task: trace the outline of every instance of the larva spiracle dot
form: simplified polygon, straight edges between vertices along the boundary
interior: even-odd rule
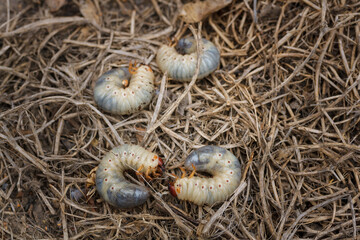
[[[213,176],[210,178],[197,177],[193,176],[194,172],[188,177],[177,178],[175,182],[169,182],[169,192],[175,197],[181,200],[185,200],[190,201],[200,206],[205,204],[212,205],[212,204],[224,201],[231,195],[240,184],[241,172],[241,166],[239,160],[229,151],[223,148],[215,146],[204,146],[192,152],[187,158],[185,162],[185,168],[190,170],[194,168],[198,171],[209,173]]]
[[[130,64],[129,68],[121,68],[113,69],[100,76],[95,85],[94,92],[94,100],[99,107],[105,111],[112,113],[121,115],[130,114],[140,110],[147,106],[150,102],[152,98],[154,89],[154,74],[149,66],[143,66],[136,68]]]
[[[100,163],[96,172],[96,189],[102,198],[111,205],[120,208],[131,208],[142,204],[149,198],[149,190],[145,187],[134,184],[125,179],[123,172],[130,169],[137,170],[136,175],[145,175],[146,178],[150,178],[149,174],[156,176],[161,176],[164,170],[163,160],[155,154],[139,146],[125,144],[118,147],[113,148],[110,152],[106,154]]]
[[[162,45],[158,51],[157,55],[156,60],[158,66],[162,72],[168,72],[168,76],[173,79],[181,81],[190,81],[195,73],[196,69],[197,55],[197,47],[195,39],[191,37],[180,39],[175,47],[164,45]],[[203,47],[202,52],[199,72],[198,79],[204,78],[210,74],[215,71],[219,64],[220,60],[220,54],[218,50],[214,44],[206,39],[202,38]]]

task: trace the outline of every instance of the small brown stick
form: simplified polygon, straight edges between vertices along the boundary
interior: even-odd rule
[[[229,206],[231,202],[233,202],[236,197],[244,190],[247,185],[247,183],[245,182],[241,182],[239,186],[235,191],[231,198],[227,201],[225,201],[222,205],[210,219],[206,224],[203,229],[202,234],[207,234],[211,227],[214,223],[223,213],[228,207]]]
[[[135,23],[136,19],[135,21],[136,16],[136,12],[137,11],[133,10],[131,16],[130,32],[130,36],[133,37],[134,37],[135,33]]]
[[[177,225],[188,234],[190,235],[192,232],[192,231],[189,227],[185,225],[178,215],[173,212],[173,211],[166,202],[155,193],[151,192],[152,195],[155,199],[156,200],[161,203],[163,207],[167,210],[174,219]]]
[[[152,127],[158,117],[160,111],[164,96],[165,90],[166,85],[167,73],[165,73],[162,78],[160,86],[160,90],[156,104],[151,120],[149,124],[148,125],[148,129]],[[146,139],[147,141],[149,135],[148,131],[147,131],[143,139],[142,143],[146,142]]]
[[[23,149],[18,144],[13,138],[9,130],[5,125],[0,123],[1,126],[6,135],[0,134],[0,138],[2,138],[8,142],[14,149],[27,159],[33,164],[40,170],[45,174],[47,172],[46,168],[48,168],[48,165],[44,162],[39,159]]]
[[[348,195],[348,199],[350,206],[352,218],[353,228],[353,239],[356,239],[357,233],[356,215],[355,213],[354,206],[352,199],[350,195]]]
[[[62,222],[63,234],[63,238],[67,240],[68,239],[69,239],[68,229],[67,227],[67,223],[65,211],[65,205],[63,201],[60,201],[59,204],[60,204],[61,216]],[[64,185],[65,187],[64,180],[64,169],[62,169],[61,176],[62,176],[61,183],[61,190],[64,196]]]
[[[345,197],[344,195],[340,195],[340,196],[335,197],[327,200],[312,207],[311,207],[307,210],[299,215],[290,227],[286,230],[281,239],[284,240],[288,239],[292,239],[296,231],[293,231],[293,229],[295,229],[301,219],[307,215],[314,210],[319,208],[325,206],[330,203],[338,200]]]
[[[253,154],[251,154],[251,156],[248,162],[244,171],[243,176],[238,187],[235,191],[233,195],[229,200],[224,202],[223,204],[210,219],[206,224],[203,229],[202,232],[202,234],[207,234],[211,227],[214,223],[223,213],[228,207],[230,204],[230,203],[234,201],[240,193],[244,190],[247,185],[247,184],[245,181],[246,176],[249,168],[252,162],[253,158]]]
[[[41,20],[29,24],[16,29],[16,30],[10,32],[6,32],[0,33],[0,38],[10,37],[15,35],[18,34],[27,32],[37,30],[40,28],[46,27],[50,25],[59,24],[69,23],[76,24],[82,24],[88,22],[88,20],[82,17],[60,17],[58,18],[53,18]]]
[[[216,32],[224,41],[225,42],[226,42],[228,46],[232,49],[235,47],[234,45],[225,35],[214,22],[212,18],[212,16],[210,16],[209,21],[209,23],[211,26]]]
[[[159,6],[157,2],[157,0],[151,0],[152,3],[156,12],[163,21],[168,25],[172,25],[168,19],[163,15]]]
[[[269,96],[283,88],[286,85],[300,72],[300,70],[304,68],[304,67],[309,61],[315,53],[319,45],[320,45],[321,41],[325,34],[329,31],[327,28],[323,28],[320,32],[319,36],[317,40],[310,53],[302,63],[296,67],[294,71],[290,74],[290,76],[285,79],[281,84],[264,94],[258,101],[258,102],[262,102],[263,101]]]
[[[103,217],[103,215],[99,213],[88,210],[87,209],[83,207],[78,204],[77,204],[70,200],[65,196],[61,194],[59,190],[54,186],[51,184],[49,184],[49,190],[56,195],[59,199],[59,201],[62,201],[67,205],[74,208],[79,210],[85,213],[99,217]]]

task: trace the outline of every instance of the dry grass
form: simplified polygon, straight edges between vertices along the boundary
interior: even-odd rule
[[[348,0],[314,0],[274,1],[273,7],[266,1],[258,2],[258,24],[254,23],[253,1],[235,1],[203,22],[201,29],[202,36],[213,41],[221,51],[221,66],[215,73],[205,79],[190,83],[181,83],[169,80],[159,71],[154,60],[157,48],[169,37],[193,34],[177,17],[180,0],[162,0],[94,1],[83,5],[74,0],[55,13],[50,13],[46,5],[24,0],[8,0],[0,9],[0,193],[1,233],[3,239],[59,238],[70,239],[193,239],[199,237],[209,239],[354,239],[359,237],[360,221],[360,135],[360,71],[360,3]],[[139,144],[157,153],[165,159],[168,173],[161,178],[150,182],[154,195],[144,206],[125,211],[112,208],[101,200],[93,187],[86,188],[87,175],[99,162],[103,155],[113,147],[123,143]],[[223,205],[198,207],[188,202],[181,202],[171,197],[167,190],[167,182],[192,150],[207,144],[219,145],[231,150],[241,161],[246,178],[236,193]],[[149,108],[130,116],[114,116],[99,111],[93,100],[92,89],[97,78],[109,68],[127,64],[131,60],[150,64],[156,74],[157,92]]]

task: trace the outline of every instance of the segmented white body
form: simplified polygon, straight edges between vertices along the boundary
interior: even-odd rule
[[[158,65],[162,72],[168,72],[168,76],[176,80],[185,81],[190,81],[195,73],[196,68],[197,56],[197,51],[196,42],[194,38],[190,37],[188,38],[180,39],[178,43],[175,47],[171,47],[166,45],[161,46],[157,54],[156,61]],[[219,64],[220,60],[220,54],[218,50],[214,44],[206,39],[202,39],[203,46],[202,51],[200,67],[198,77],[198,79],[204,78],[210,74],[215,71]]]
[[[94,99],[98,106],[104,110],[112,113],[121,115],[133,113],[142,109],[148,105],[152,99],[154,87],[154,75],[149,66],[140,66],[133,75],[130,74],[128,68],[120,68],[111,70],[103,74],[97,81],[94,90]],[[128,87],[123,84],[124,80],[129,82]]]
[[[149,191],[144,187],[131,183],[125,179],[123,172],[126,170],[131,169],[136,170],[143,166],[143,167],[139,172],[144,174],[149,167],[153,169],[159,165],[158,161],[159,157],[155,154],[139,146],[126,144],[121,146],[113,148],[110,152],[105,155],[97,169],[96,176],[96,187],[98,192],[103,199],[110,204],[116,207],[123,208],[131,208],[143,204],[149,196]]]
[[[211,174],[213,178],[208,178],[194,177],[190,178],[186,177],[178,180],[174,183],[175,191],[176,189],[177,198],[190,201],[198,205],[208,204],[209,205],[226,200],[240,184],[241,172],[241,167],[237,158],[229,151],[223,148],[214,146],[205,146],[191,153],[186,160],[185,166],[188,170],[192,169],[192,163],[196,168],[196,170],[203,171]]]

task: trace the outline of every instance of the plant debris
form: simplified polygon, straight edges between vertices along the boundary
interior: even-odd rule
[[[257,1],[256,9],[268,12],[255,24],[253,1],[233,1],[219,11],[212,12],[205,21],[189,25],[179,19],[179,8],[190,1],[168,0],[87,1],[92,10],[84,11],[77,0],[68,0],[65,6],[52,13],[44,1],[8,0],[0,10],[0,78],[0,184],[1,234],[4,239],[276,239],[358,239],[360,234],[360,52],[360,4],[356,0],[338,1],[271,1],[276,8],[269,8],[270,1]],[[145,184],[151,190],[152,196],[143,206],[128,210],[115,209],[101,199],[92,184],[87,184],[88,175],[111,148],[124,143],[140,145],[159,155],[165,162],[166,174]],[[174,198],[169,194],[167,185],[174,175],[182,175],[179,169],[190,152],[205,145],[215,145],[229,149],[242,163],[243,181],[232,197],[222,204],[201,207]],[[100,111],[93,99],[93,87],[100,75],[112,68],[128,66],[129,61],[148,64],[154,70],[156,90],[149,107],[133,115],[117,116]],[[180,38],[197,34],[215,43],[221,54],[220,66],[214,73],[203,79],[187,83],[168,80],[155,63],[156,50],[171,37]],[[125,174],[129,181],[136,181],[133,175]]]
[[[183,6],[180,12],[180,15],[186,23],[195,23],[199,22],[207,17],[211,14],[225,7],[230,4],[233,0],[207,0],[203,1],[199,1],[187,3]]]

